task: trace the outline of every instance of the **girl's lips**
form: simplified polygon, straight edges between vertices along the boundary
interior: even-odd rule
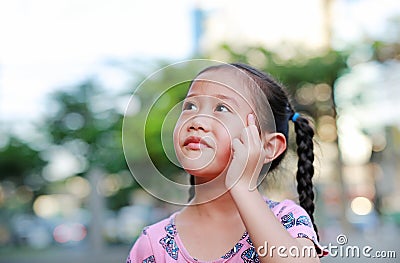
[[[184,146],[192,150],[199,150],[203,148],[210,148],[209,144],[203,139],[201,137],[191,136],[184,141]]]
[[[200,150],[201,148],[205,148],[203,147],[205,146],[200,143],[190,143],[185,146],[186,147],[191,150]]]

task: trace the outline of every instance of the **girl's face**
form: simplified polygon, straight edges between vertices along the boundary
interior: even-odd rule
[[[250,97],[250,92],[245,86],[245,74],[233,69],[219,69],[217,70],[210,70],[200,74],[192,84],[183,103],[182,112],[175,127],[173,136],[176,155],[182,166],[187,172],[195,176],[211,179],[224,172],[230,163],[232,152],[231,142],[235,138],[239,138],[242,131],[247,125],[247,115],[254,112]]]

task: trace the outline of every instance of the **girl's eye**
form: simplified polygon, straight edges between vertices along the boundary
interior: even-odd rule
[[[196,105],[190,102],[186,102],[183,106],[183,110],[197,110],[197,109]]]
[[[215,110],[221,112],[231,112],[228,107],[222,104],[221,104],[217,105],[217,106]]]

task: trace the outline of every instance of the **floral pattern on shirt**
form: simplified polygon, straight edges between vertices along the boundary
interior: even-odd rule
[[[281,222],[285,228],[286,229],[293,227],[295,225],[295,221],[296,221],[294,216],[292,212],[291,212],[287,214],[283,216],[282,215]]]
[[[176,232],[176,228],[174,224],[171,223],[166,226],[165,225],[166,236],[160,239],[159,242],[165,250],[170,257],[176,260],[178,259],[178,256],[179,248],[176,243],[175,238]]]
[[[310,227],[312,227],[312,223],[309,217],[302,215],[304,216],[299,216],[296,221],[296,226],[303,225]]]
[[[243,246],[243,244],[241,243],[237,243],[230,251],[223,256],[221,257],[224,259],[228,259],[235,255]]]
[[[242,259],[244,263],[259,263],[259,258],[254,247],[250,247],[241,254],[241,259]]]
[[[155,255],[152,255],[142,261],[142,263],[155,263],[156,262],[154,256]]]

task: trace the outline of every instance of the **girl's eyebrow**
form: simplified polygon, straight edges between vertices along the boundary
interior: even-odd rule
[[[222,94],[212,94],[208,95],[192,93],[187,96],[187,98],[199,96],[204,96],[215,97],[222,100],[228,100],[232,102],[238,107],[239,107],[239,105],[237,101],[232,97],[227,96]]]

